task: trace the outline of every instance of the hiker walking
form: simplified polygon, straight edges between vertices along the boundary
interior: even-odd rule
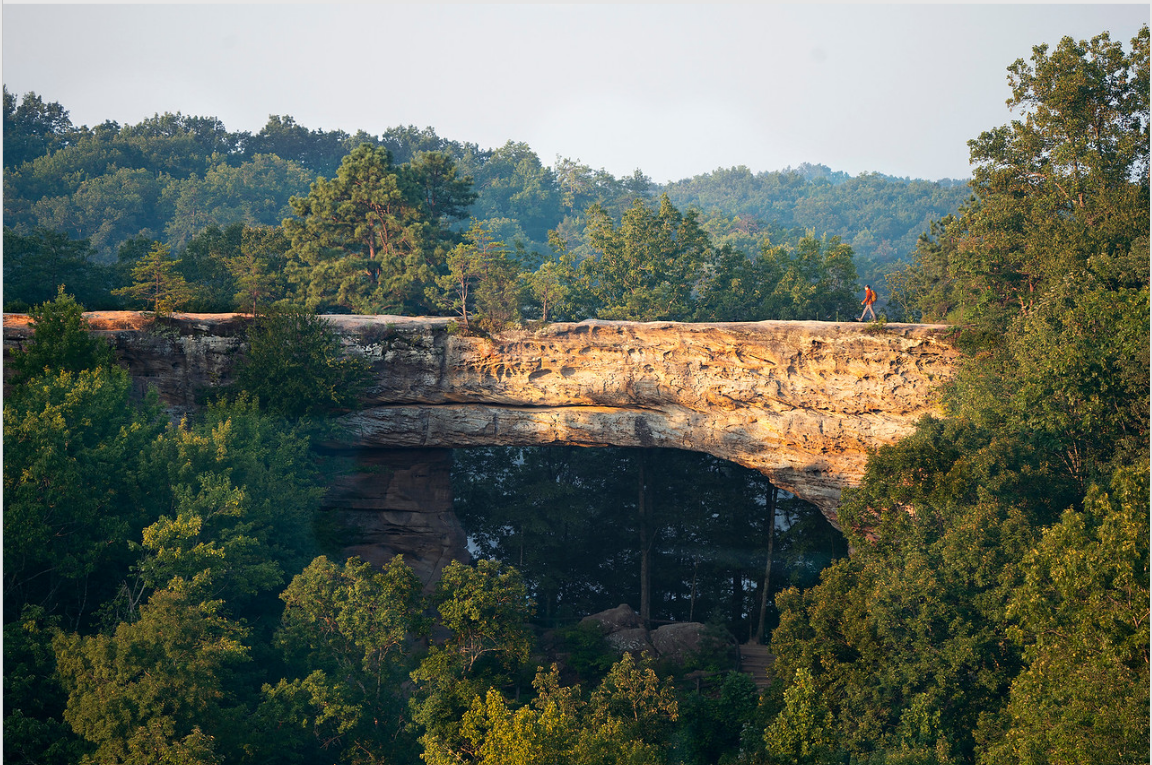
[[[876,321],[876,316],[873,309],[873,305],[877,298],[876,293],[871,289],[870,285],[865,284],[865,297],[862,303],[865,307],[858,321],[863,321],[866,314],[870,314],[872,319]]]

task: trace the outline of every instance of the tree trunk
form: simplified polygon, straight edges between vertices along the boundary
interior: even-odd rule
[[[699,555],[695,555],[693,562],[693,575],[691,589],[689,619],[690,622],[694,620],[694,608],[697,590],[697,579],[699,560]]]
[[[743,598],[744,574],[742,569],[738,567],[732,570],[732,587],[731,616],[732,630],[734,634],[739,634],[738,630],[742,622],[743,610]]]
[[[762,585],[757,630],[751,643],[758,645],[762,643],[764,634],[767,601],[769,591],[774,539],[775,518],[778,490],[776,486],[771,486],[767,494],[767,556],[764,576]]]
[[[651,571],[650,549],[651,545],[650,515],[647,467],[647,450],[641,450],[638,454],[638,512],[640,543],[640,617],[646,628],[650,625]]]

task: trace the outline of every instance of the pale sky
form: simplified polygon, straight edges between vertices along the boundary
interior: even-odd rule
[[[165,111],[219,118],[229,130],[259,131],[272,115],[290,115],[307,128],[379,134],[396,125],[431,126],[441,136],[494,149],[510,140],[527,143],[547,166],[564,156],[624,177],[638,168],[660,184],[742,164],[757,173],[810,162],[855,175],[866,171],[933,180],[969,177],[967,140],[1009,121],[1007,67],[1042,42],[1054,47],[1064,35],[1084,40],[1106,31],[1126,46],[1149,16],[1149,4],[653,4],[155,4],[3,3],[3,83],[18,97],[30,90],[67,108],[74,124],[134,123]]]

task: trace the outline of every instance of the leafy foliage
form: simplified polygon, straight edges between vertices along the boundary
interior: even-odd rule
[[[149,517],[138,501],[137,481],[142,462],[159,429],[153,409],[138,410],[130,401],[130,380],[126,372],[114,367],[44,375],[31,381],[19,396],[6,402],[4,421],[5,602],[16,608],[23,602],[62,609],[74,623],[82,623],[94,606],[114,593],[107,592],[109,571],[122,570],[131,558],[126,543]]]
[[[15,349],[11,354],[9,363],[14,371],[10,381],[11,385],[18,386],[39,375],[51,372],[78,372],[102,367],[110,368],[114,361],[113,353],[106,342],[91,335],[81,307],[61,286],[55,299],[29,310],[33,328],[31,343],[27,349]]]
[[[399,688],[410,663],[410,640],[427,636],[430,625],[424,615],[420,582],[398,556],[380,572],[354,558],[339,567],[320,556],[298,575],[281,596],[287,606],[275,641],[304,676],[264,685],[256,719],[264,751],[282,751],[284,734],[292,737],[294,756],[303,759],[316,756],[338,742],[350,751],[374,752],[376,756],[415,746],[411,736],[405,732],[404,701]]]
[[[238,711],[225,691],[226,676],[250,658],[242,642],[246,630],[217,614],[217,603],[199,602],[180,591],[160,590],[141,608],[139,621],[120,624],[113,635],[99,634],[87,637],[62,633],[53,641],[60,675],[69,697],[65,718],[77,733],[96,746],[91,762],[145,764],[159,761],[216,762],[213,740],[202,729],[224,731],[224,723]]]
[[[443,569],[431,600],[450,635],[443,643],[431,646],[427,655],[411,676],[418,686],[411,702],[413,718],[425,731],[420,739],[429,760],[442,761],[465,748],[466,734],[462,727],[462,717],[476,696],[509,683],[512,672],[528,659],[532,642],[526,624],[532,610],[520,572],[492,561],[480,560],[474,568],[451,562]]]
[[[466,762],[515,765],[547,761],[587,765],[603,763],[631,763],[637,765],[653,765],[667,761],[659,732],[677,720],[677,705],[667,684],[661,686],[650,669],[638,668],[630,654],[626,654],[587,701],[581,697],[579,686],[561,688],[555,664],[549,672],[540,667],[533,685],[538,693],[532,705],[512,709],[495,689],[476,699],[464,716],[462,728],[467,747],[455,755],[436,749],[425,753],[425,760],[431,763]]]
[[[740,750],[743,736],[755,727],[760,699],[760,695],[752,678],[743,672],[730,671],[724,675],[718,692],[714,696],[702,693],[682,694],[678,702],[679,724],[675,733],[674,747],[680,760],[689,763],[718,763]]]
[[[1067,510],[1060,523],[1050,528],[1025,560],[1026,580],[1011,595],[1007,612],[1014,623],[1009,634],[1024,647],[1026,669],[1014,679],[1003,718],[990,725],[984,762],[1135,762],[1146,756],[1148,728],[1148,480],[1147,465],[1116,471],[1109,493],[1096,486],[1089,490],[1082,512]]]
[[[822,705],[810,672],[804,668],[797,670],[795,678],[784,695],[785,707],[765,731],[764,738],[770,762],[788,763],[798,765],[819,765],[837,763],[842,759],[835,737],[834,718]]]
[[[666,197],[662,197],[657,211],[638,200],[625,213],[618,228],[603,208],[594,207],[589,210],[587,239],[597,256],[584,259],[580,265],[581,287],[597,307],[595,312],[600,318],[649,321],[656,320],[684,320],[691,316],[691,291],[707,253],[708,239],[697,223],[695,214],[682,215]]]
[[[34,93],[25,94],[18,105],[16,95],[9,93],[5,85],[3,92],[3,134],[5,139],[4,162],[5,169],[16,167],[37,157],[46,155],[65,146],[73,139],[75,131],[67,111],[58,103],[45,103],[42,98]]]
[[[861,277],[873,285],[882,283],[884,275],[899,268],[921,234],[927,231],[933,221],[956,211],[971,195],[965,182],[958,180],[913,180],[888,177],[875,173],[864,173],[853,178],[821,166],[805,165],[797,168],[755,173],[743,166],[722,169],[668,184],[664,189],[675,206],[700,209],[702,225],[717,236],[719,246],[729,242],[736,248],[755,253],[767,238],[774,247],[801,238],[809,231],[839,238],[855,252]]]
[[[157,437],[147,465],[155,483],[170,488],[170,493],[155,496],[166,512],[143,531],[143,546],[147,553],[137,567],[146,584],[155,588],[172,587],[175,579],[203,600],[222,599],[236,607],[247,605],[252,597],[282,584],[285,572],[297,571],[313,556],[312,524],[324,491],[318,483],[308,450],[308,441],[301,434],[260,413],[254,402],[242,397],[235,401],[211,404],[202,420],[190,425],[186,421]]]
[[[324,414],[353,405],[368,383],[368,365],[363,359],[344,353],[338,336],[325,318],[297,309],[289,308],[274,311],[259,318],[249,331],[247,354],[236,370],[236,386],[256,399],[262,408],[279,416],[294,419]]]
[[[851,319],[855,311],[856,273],[851,249],[835,238],[826,241],[804,236],[795,246],[765,246],[754,261],[742,252],[728,247],[721,248],[710,261],[698,291],[696,319],[709,321],[808,320],[836,321]]]
[[[4,683],[4,745],[6,762],[26,764],[63,765],[79,761],[87,748],[84,741],[74,734],[63,718],[68,695],[55,679],[56,663],[52,645],[53,634],[59,628],[60,618],[47,616],[43,608],[25,605],[17,619],[6,620],[3,635]]]
[[[60,233],[38,227],[25,237],[6,226],[3,231],[4,261],[3,265],[5,309],[9,311],[27,310],[29,306],[51,301],[61,287],[80,298],[81,302],[94,307],[104,307],[110,304],[111,298],[108,291],[111,274],[108,268],[94,261],[95,252],[87,240],[74,240]]]

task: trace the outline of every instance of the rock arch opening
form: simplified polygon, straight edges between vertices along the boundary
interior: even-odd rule
[[[771,483],[761,473],[703,453],[654,448],[486,447],[454,451],[453,487],[456,509],[473,553],[517,566],[532,585],[540,625],[553,628],[567,625],[584,616],[627,603],[650,625],[694,621],[722,624],[742,640],[752,639],[757,629],[768,554],[773,557],[769,593],[788,585],[813,583],[821,568],[848,551],[843,538],[814,505],[784,492],[773,496]],[[776,624],[771,596],[767,601],[768,630]]]

